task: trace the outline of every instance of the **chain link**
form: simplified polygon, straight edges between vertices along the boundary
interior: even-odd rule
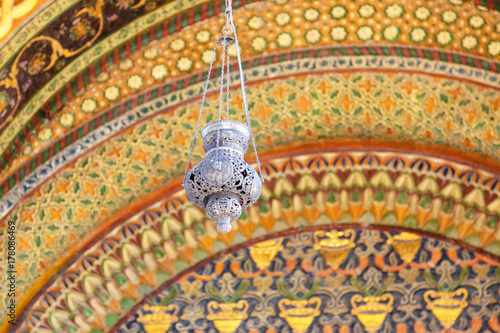
[[[231,25],[233,30],[234,37],[238,63],[239,69],[242,96],[244,107],[245,115],[247,126],[250,132],[250,136],[252,141],[253,146],[259,173],[262,183],[264,183],[264,180],[258,155],[254,136],[251,127],[250,119],[246,94],[244,79],[242,66],[238,40],[232,14],[231,5],[231,0],[226,0],[228,1],[230,10],[228,11]]]
[[[229,116],[230,98],[230,60],[229,48],[228,47],[227,58],[227,77],[226,82],[227,86],[226,105],[226,119],[229,120]]]
[[[217,129],[217,133],[216,154],[216,161],[219,162],[219,157],[220,135],[221,124],[222,114],[222,106],[224,83],[224,70],[226,51],[226,41],[224,36],[224,40],[222,43],[223,46],[222,59],[221,73],[220,86],[219,103],[218,118],[219,125]]]
[[[196,142],[196,138],[199,127],[200,122],[207,91],[210,80],[211,73],[213,64],[215,58],[216,50],[218,42],[216,40],[209,68],[207,73],[207,77],[205,85],[202,99],[199,113],[197,121],[194,135],[187,164],[184,179],[185,179],[188,173],[191,160],[194,148]],[[183,182],[182,187],[184,187],[184,183]]]

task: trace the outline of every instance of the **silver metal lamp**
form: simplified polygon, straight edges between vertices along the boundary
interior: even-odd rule
[[[232,17],[232,10],[230,0],[226,0],[226,26],[223,32],[223,37],[216,40],[208,73],[198,118],[185,174],[183,186],[186,191],[188,199],[198,206],[205,209],[208,215],[217,225],[217,230],[222,233],[228,233],[231,229],[231,222],[236,220],[241,216],[242,210],[252,206],[260,196],[263,179],[254,139],[251,129],[238,40]],[[203,141],[203,147],[207,157],[189,171],[189,167],[194,147],[205,100],[213,64],[218,44],[223,46],[218,120],[210,123],[202,129],[201,134]],[[235,121],[229,119],[229,52],[227,52],[226,105],[226,120],[222,120],[222,104],[224,88],[224,73],[226,57],[226,50],[235,43],[239,69],[239,73],[246,124]],[[248,147],[248,142],[251,138],[258,167],[259,174],[243,159]]]

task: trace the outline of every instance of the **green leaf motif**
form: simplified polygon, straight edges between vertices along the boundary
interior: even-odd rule
[[[432,276],[430,272],[431,271],[426,270],[423,274],[423,277],[427,285],[431,288],[442,291],[442,289],[438,283]]]
[[[277,283],[276,285],[278,293],[283,296],[289,299],[294,300],[299,300],[299,298],[290,290],[288,288],[282,278]]]
[[[243,280],[238,287],[235,293],[231,299],[230,299],[229,303],[234,303],[242,297],[249,289],[250,285],[248,281],[247,280]]]
[[[314,281],[312,286],[310,290],[301,297],[301,300],[307,300],[313,296],[316,292],[319,287],[320,287],[321,283],[320,281]]]
[[[357,278],[358,277],[353,276],[350,280],[350,284],[360,292],[364,297],[368,297],[371,296],[364,286],[362,286],[360,282]]]
[[[210,297],[220,302],[221,303],[227,303],[227,302],[223,295],[220,294],[211,284],[207,284],[205,287],[205,290]]]
[[[381,296],[395,280],[395,278],[394,274],[389,273],[387,278],[383,285],[379,288],[378,288],[374,294],[375,297]]]
[[[500,267],[498,267],[495,271],[495,273],[494,273],[496,277],[500,280]]]
[[[449,285],[448,288],[444,289],[445,291],[449,291],[451,292],[455,290],[462,284],[463,280],[467,278],[469,274],[469,271],[467,267],[463,267],[462,265],[460,273],[459,278]]]
[[[163,299],[159,304],[165,306],[175,301],[175,299],[177,296],[178,292],[176,287],[174,286],[171,290]]]

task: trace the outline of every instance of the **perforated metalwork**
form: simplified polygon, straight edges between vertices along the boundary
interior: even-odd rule
[[[240,203],[237,197],[230,194],[226,196],[216,196],[211,198],[208,203],[206,207],[206,211],[208,216],[214,221],[218,221],[217,228],[219,232],[229,232],[231,228],[230,222],[237,220],[241,216],[242,208]]]
[[[244,154],[248,146],[249,135],[245,125],[231,120],[221,120],[219,140],[219,148],[218,153],[216,146],[217,130],[220,126],[218,121],[208,124],[202,131],[202,137],[204,141],[204,147],[207,147],[207,157],[188,172],[184,180],[184,186],[189,200],[201,208],[206,208],[209,215],[208,206],[209,201],[214,200],[217,202],[217,198],[230,197],[238,202],[240,206],[240,211],[249,207],[258,199],[261,191],[261,182],[256,171],[244,160]],[[202,170],[205,164],[212,163],[217,160],[217,153],[220,159],[224,159],[230,162],[233,168],[231,178],[219,186],[210,182],[202,175]],[[210,145],[205,144],[208,138]],[[214,216],[220,216],[214,213]]]

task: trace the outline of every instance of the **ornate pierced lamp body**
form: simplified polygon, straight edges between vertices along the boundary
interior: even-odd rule
[[[217,228],[219,232],[229,232],[231,228],[230,222],[239,218],[243,210],[251,206],[260,196],[262,184],[256,172],[244,159],[244,155],[248,148],[248,142],[250,135],[248,128],[240,122],[229,120],[213,121],[202,129],[201,134],[203,141],[203,148],[206,153],[206,157],[188,172],[184,180],[184,186],[189,200],[200,207],[206,209],[207,215],[214,221],[218,223]],[[217,150],[217,140],[220,144]],[[220,129],[218,134],[219,125]]]

